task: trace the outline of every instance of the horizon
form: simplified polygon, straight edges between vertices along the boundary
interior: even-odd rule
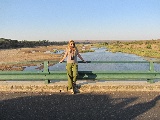
[[[123,1],[115,0],[103,0],[99,1],[95,0],[67,0],[69,1],[61,0],[62,1],[56,0],[41,0],[37,1],[33,0],[22,0],[24,1],[16,0],[0,0],[0,9],[1,19],[0,25],[2,29],[0,29],[0,38],[16,40],[23,41],[21,40],[34,41],[44,40],[55,41],[67,41],[71,39],[76,40],[118,40],[116,41],[129,40],[131,41],[136,40],[156,40],[160,39],[160,33],[159,29],[160,23],[160,15],[159,17],[160,9],[159,10],[160,0],[145,0],[141,1],[137,0],[121,0]]]
[[[160,40],[160,39],[145,39],[141,40],[143,39],[139,40],[100,40],[96,39],[98,40],[73,40],[76,42],[89,41],[103,41],[101,42],[106,41],[146,41],[149,40],[147,41],[154,40]],[[58,41],[54,40],[56,41],[50,40],[43,39],[50,42],[68,42],[68,40],[56,40]],[[16,40],[19,41],[44,41],[42,40]],[[9,40],[14,40],[16,39],[4,38],[0,38],[0,39]]]

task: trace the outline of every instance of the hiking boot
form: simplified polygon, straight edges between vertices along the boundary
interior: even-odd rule
[[[76,87],[74,87],[74,93],[80,93],[79,89]]]

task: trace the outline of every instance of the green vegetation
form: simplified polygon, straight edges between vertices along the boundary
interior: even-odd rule
[[[22,40],[22,41],[7,39],[3,38],[0,38],[0,49],[4,49],[17,48],[33,47],[38,46],[42,46],[57,45],[65,45],[69,43],[65,41],[61,42],[54,41],[50,42],[49,40],[45,40],[33,41]]]
[[[92,44],[92,47],[100,48],[103,47],[108,46],[109,43],[105,42],[101,43]]]
[[[125,42],[124,41],[120,42],[121,41],[112,42],[105,46],[111,51],[114,52],[121,52],[125,53],[134,54],[145,57],[160,58],[160,40],[141,40],[143,41],[139,41]]]
[[[152,48],[151,44],[147,44],[146,48],[148,49],[152,49]]]

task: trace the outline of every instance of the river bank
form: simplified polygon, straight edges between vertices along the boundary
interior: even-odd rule
[[[133,54],[143,57],[146,57],[158,59],[160,58],[160,40],[143,40],[139,41],[126,42],[122,41],[124,42],[119,41],[113,42],[109,44],[105,45],[111,52],[119,52]]]
[[[52,45],[50,46],[42,46],[31,48],[26,48],[10,49],[0,50],[0,70],[23,70],[24,68],[24,66],[34,66],[40,63],[41,63],[46,60],[49,61],[59,61],[63,56],[65,48],[66,50],[67,45],[62,45],[58,46],[56,45]],[[87,52],[93,52],[93,50],[90,50],[91,45],[87,45],[79,44],[77,46],[79,51],[82,53]]]
[[[42,46],[40,47],[30,48],[26,48],[12,49],[0,50],[0,70],[22,70],[23,68],[22,66],[34,65],[38,63],[34,62],[35,61],[53,60],[58,61],[62,56],[62,54],[50,54],[48,51],[49,51],[54,53],[56,49],[57,50],[64,50],[66,46]],[[17,67],[12,67],[15,66]]]

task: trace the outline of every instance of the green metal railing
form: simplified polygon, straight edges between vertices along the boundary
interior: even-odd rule
[[[146,62],[148,61],[87,61],[87,64],[94,63],[105,63],[107,64],[112,63],[116,64],[117,63],[131,63],[129,64],[136,63],[141,64],[145,63],[149,63],[149,69],[145,71],[81,71],[77,72],[79,73],[77,80],[78,79],[84,80],[82,79],[88,80],[86,79],[95,80],[119,80],[138,79],[146,79],[148,82],[153,83],[154,81],[154,79],[160,79],[160,72],[156,72],[154,69],[154,61]],[[66,71],[49,71],[48,63],[49,63],[48,61],[44,61],[44,68],[42,72],[38,71],[0,71],[0,80],[44,80],[47,85],[50,81],[51,80],[67,80],[67,78]],[[84,62],[79,61],[78,63],[82,63]]]

